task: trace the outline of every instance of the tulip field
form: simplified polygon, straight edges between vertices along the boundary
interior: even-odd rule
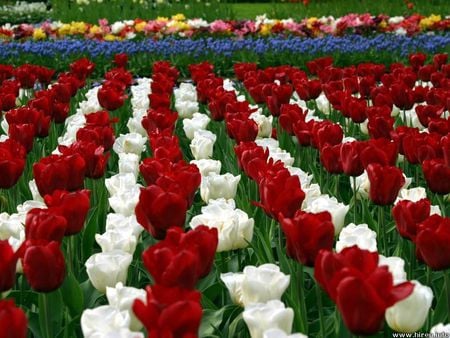
[[[320,29],[288,23],[265,21],[274,37],[258,37],[262,30],[230,37],[163,37],[155,29],[187,31],[181,23],[159,25],[114,34],[116,41],[106,41],[113,25],[97,36],[63,40],[58,30],[44,24],[39,27],[51,41],[27,41],[36,34],[25,26],[0,28],[0,308],[0,338],[120,338],[183,338],[206,337],[228,338],[377,337],[450,337],[450,41],[448,17],[425,27],[420,18],[388,21],[399,36],[384,31],[365,15],[374,36],[328,32],[320,38],[275,35],[281,32],[308,32]],[[197,28],[196,34],[214,34],[217,23]],[[155,34],[136,41],[123,41],[128,33]],[[436,33],[426,35],[407,30],[414,20],[416,26]]]

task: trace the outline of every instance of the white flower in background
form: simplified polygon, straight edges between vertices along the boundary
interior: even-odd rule
[[[43,201],[43,199],[39,192],[36,184],[35,179],[31,179],[33,180],[29,181],[29,187],[33,200],[38,201],[44,202]]]
[[[279,148],[279,141],[273,138],[269,137],[267,138],[259,138],[255,140],[255,143],[259,146],[263,147],[265,149],[269,149],[269,152],[271,148],[274,149]]]
[[[291,333],[294,314],[293,310],[290,308],[286,308],[282,302],[278,300],[273,300],[264,304],[262,303],[253,304],[247,307],[243,313],[244,320],[248,327],[252,338],[263,338],[263,333],[269,329],[279,329],[287,334]]]
[[[350,184],[352,191],[355,190],[355,183],[356,185],[356,189],[357,195],[358,197],[367,199],[369,195],[370,186],[370,182],[366,170],[364,170],[363,174],[357,176],[354,181],[353,178],[350,178]]]
[[[123,191],[108,198],[109,205],[115,212],[121,214],[125,216],[129,216],[133,215],[136,206],[139,200],[140,192],[140,186],[134,186],[129,190]]]
[[[81,113],[77,113],[68,117],[65,122],[65,126],[66,132],[60,137],[58,137],[58,144],[63,145],[69,146],[70,145],[76,141],[76,135],[79,129],[83,128],[84,127],[86,123],[86,119],[85,114]]]
[[[198,100],[197,97],[197,93],[196,88],[193,84],[184,82],[182,83],[181,83],[179,87],[174,89],[174,96],[176,100],[185,101],[192,101],[194,102]]]
[[[330,103],[324,93],[322,93],[315,99],[317,107],[323,114],[328,115],[330,114]]]
[[[376,239],[377,235],[376,232],[370,229],[367,224],[362,224],[356,225],[352,223],[343,228],[339,235],[339,239],[336,244],[336,252],[341,252],[345,248],[350,247],[356,245],[361,249],[367,250],[373,252],[377,252],[377,243]]]
[[[127,127],[130,132],[134,134],[138,134],[142,136],[143,138],[147,138],[147,132],[143,126],[142,127],[142,122],[143,116],[141,115],[137,116],[135,116],[129,119],[127,123]]]
[[[25,240],[25,229],[21,230],[18,237],[14,237],[14,236],[9,237],[8,242],[15,252],[17,252]],[[23,268],[20,258],[17,262],[16,267],[16,273],[23,273]]]
[[[146,291],[142,289],[139,289],[131,287],[126,287],[121,283],[117,283],[114,288],[112,287],[107,287],[106,292],[106,296],[108,300],[109,305],[114,307],[120,311],[127,311],[130,316],[130,329],[134,331],[138,331],[142,329],[143,325],[136,317],[132,309],[133,304],[136,299],[141,299],[144,303],[146,300]]]
[[[190,118],[199,111],[199,106],[197,101],[176,101],[175,104],[175,108],[178,113],[179,117],[183,119],[188,118]]]
[[[378,265],[381,266],[387,266],[393,277],[394,281],[393,281],[395,286],[396,285],[405,282],[407,279],[407,275],[404,268],[405,266],[405,262],[402,258],[395,256],[386,257],[382,255],[379,255],[379,260]]]
[[[26,216],[28,212],[32,209],[36,208],[45,209],[47,208],[47,205],[42,201],[30,200],[26,200],[23,204],[19,204],[17,207],[17,213],[20,218],[22,221],[22,223],[25,223]]]
[[[314,175],[310,175],[299,168],[298,167],[286,166],[286,167],[291,175],[295,175],[298,176],[300,181],[302,190],[309,187],[312,179]]]
[[[109,213],[106,218],[106,225],[105,227],[106,231],[111,231],[115,230],[119,231],[123,233],[129,233],[139,239],[140,234],[143,232],[144,228],[137,222],[136,217],[134,213],[129,216],[125,216],[121,214]]]
[[[95,334],[102,333],[107,333],[129,328],[130,321],[130,317],[127,311],[120,311],[114,307],[109,305],[104,305],[91,309],[87,309],[83,311],[80,322],[82,331],[84,337],[88,338]]]
[[[113,251],[111,252],[104,252],[95,254],[88,258],[85,264],[88,276],[93,286],[100,292],[105,293],[106,291],[106,287],[113,287],[119,282],[125,283],[126,281],[128,268],[132,260],[132,255],[122,251]]]
[[[413,202],[416,202],[422,199],[427,197],[425,188],[421,187],[414,187],[416,188],[406,189],[401,189],[395,202],[395,204],[402,200],[409,200]]]
[[[236,194],[241,175],[235,176],[230,173],[219,175],[211,173],[207,176],[203,177],[201,182],[200,189],[200,194],[203,201],[207,203],[209,202],[209,200],[222,198],[227,199],[234,199]]]
[[[205,225],[211,228],[218,228],[218,243],[217,252],[226,251],[247,247],[253,236],[254,220],[247,215],[244,211],[236,208],[234,200],[217,199],[219,200],[210,200],[207,206],[202,207],[202,212],[200,215],[194,216],[190,222],[190,227],[194,229],[198,226]]]
[[[407,297],[387,309],[385,313],[385,318],[390,328],[398,332],[416,332],[423,326],[427,318],[429,310],[431,306],[433,298],[433,293],[430,287],[423,285],[417,281],[412,281],[414,288],[413,292]]]
[[[193,140],[195,135],[194,135],[196,131],[201,130],[205,130],[210,121],[210,118],[205,114],[198,113],[194,113],[191,118],[185,118],[183,121],[183,129],[186,135],[186,136],[189,140]]]
[[[443,323],[439,323],[431,328],[430,333],[435,334],[441,333],[445,333],[450,334],[450,324],[448,324],[444,325]]]
[[[219,160],[207,159],[201,159],[199,160],[193,160],[189,163],[196,165],[203,179],[203,177],[207,176],[211,173],[220,174],[221,168],[221,163]]]
[[[136,248],[137,241],[136,237],[130,234],[130,231],[110,230],[105,232],[102,234],[96,234],[95,237],[96,242],[98,243],[102,250],[102,252],[108,252],[118,250],[133,254]]]
[[[111,30],[112,34],[116,34],[116,35],[120,33],[126,26],[126,24],[125,23],[121,21],[116,21],[118,22],[114,22],[111,26]]]
[[[302,209],[303,210],[309,205],[313,202],[312,201],[316,199],[322,195],[319,184],[313,183],[306,187],[303,186],[301,187],[305,194],[305,198],[302,204],[301,210]]]
[[[337,199],[326,194],[325,194],[311,201],[306,207],[304,211],[312,213],[318,213],[323,211],[327,211],[331,214],[332,218],[332,222],[334,226],[335,230],[335,235],[339,234],[344,224],[345,217],[349,209],[349,206],[344,204],[337,201]]]
[[[148,87],[144,89],[143,90],[141,86],[131,87],[132,94],[131,101],[131,105],[133,108],[133,112],[137,110],[144,111],[146,111],[149,107],[149,103],[150,103],[148,95],[150,94],[150,84],[145,85]]]
[[[208,27],[208,22],[203,19],[199,18],[195,18],[197,19],[191,19],[187,20],[187,24],[191,27],[196,29],[204,27]]]
[[[139,168],[140,156],[133,153],[119,153],[119,159],[118,163],[119,173],[124,174],[128,173],[132,173],[133,174],[135,178],[137,178],[139,170]]]
[[[220,277],[229,291],[232,299],[235,303],[246,307],[251,304],[258,303],[264,303],[270,300],[280,300],[282,295],[288,287],[290,279],[290,276],[282,273],[277,265],[273,264],[264,264],[258,267],[252,266],[246,266],[242,273],[229,273],[221,274]]]
[[[278,147],[279,148],[270,148],[269,146],[269,158],[273,158],[274,162],[279,161],[283,162],[286,166],[292,166],[295,160],[291,155],[290,153],[285,150]]]
[[[250,114],[249,118],[256,122],[258,126],[258,137],[270,137],[272,134],[272,125],[273,117],[272,115],[268,116],[266,116],[257,111],[257,112]]]
[[[269,329],[263,332],[263,338],[308,338],[307,336],[301,333],[297,333],[289,335],[282,330],[278,329]]]
[[[207,130],[198,130],[194,132],[194,137],[190,144],[190,147],[192,154],[196,160],[203,159],[207,159],[212,157],[214,144],[217,138],[215,134]]]
[[[136,177],[131,173],[119,173],[105,180],[105,185],[107,189],[110,196],[112,196],[124,192],[128,191],[139,185],[136,184]]]
[[[122,134],[116,139],[113,146],[113,150],[117,153],[133,153],[139,155],[145,150],[145,144],[147,139],[140,134],[136,133],[129,133],[124,135]]]

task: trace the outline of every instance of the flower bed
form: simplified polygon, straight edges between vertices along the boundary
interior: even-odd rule
[[[189,64],[190,80],[180,80],[180,70],[166,61],[146,65],[152,68],[151,78],[134,79],[125,54],[116,55],[99,80],[91,80],[95,65],[85,58],[74,62],[62,73],[34,65],[0,66],[0,101],[2,110],[1,163],[2,212],[0,219],[1,280],[0,327],[15,337],[25,337],[27,330],[33,335],[49,338],[57,335],[95,337],[111,334],[128,337],[171,335],[246,337],[285,337],[296,331],[314,337],[336,337],[348,334],[386,336],[396,332],[448,332],[450,307],[449,204],[449,106],[450,70],[446,53],[429,56],[419,53],[409,55],[407,64],[384,65],[369,63],[336,68],[331,57],[319,58],[307,62],[308,73],[289,65],[261,68],[254,63],[234,63],[234,80],[220,77],[211,63]]]
[[[421,33],[433,33],[449,31],[450,25],[450,18],[437,15],[424,16],[416,14],[407,17],[379,15],[375,16],[367,14],[351,14],[338,18],[330,17],[314,18],[306,18],[300,21],[289,19],[280,20],[270,19],[264,16],[258,17],[254,20],[217,20],[210,22],[200,19],[187,19],[180,13],[169,18],[158,18],[154,20],[145,21],[140,19],[120,21],[111,23],[104,19],[99,21],[97,25],[83,22],[64,23],[60,22],[45,22],[39,25],[24,24],[14,25],[7,24],[0,27],[0,38],[6,41],[30,39],[38,40],[57,39],[72,37],[99,40],[128,40],[149,37],[158,39],[167,36],[190,38],[198,36],[230,36],[238,38],[250,36],[254,37],[278,35],[290,35],[308,37],[340,36],[348,34],[356,34],[365,35],[377,33],[388,33],[411,36]]]

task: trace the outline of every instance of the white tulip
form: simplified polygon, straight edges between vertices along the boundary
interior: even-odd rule
[[[192,164],[196,165],[199,170],[200,173],[202,178],[209,175],[211,173],[220,174],[221,168],[221,163],[219,160],[207,159],[202,159],[198,160],[194,160],[190,161],[190,164]]]
[[[205,130],[210,121],[210,118],[205,114],[198,113],[194,113],[191,119],[187,118],[183,120],[183,129],[186,135],[186,136],[189,140],[193,140],[195,132],[199,130]]]
[[[133,153],[140,156],[145,149],[145,144],[147,139],[138,133],[130,133],[126,134],[121,134],[115,141],[113,146],[113,150],[117,153]]]
[[[270,149],[275,149],[279,148],[279,141],[273,138],[269,137],[267,138],[260,138],[255,140],[255,143],[259,146],[263,147],[265,149],[269,149],[269,153],[270,151]]]
[[[194,85],[190,83],[189,83],[184,82],[180,84],[179,88],[174,89],[174,96],[176,100],[185,101],[190,101],[194,102],[198,100],[197,97],[197,93],[196,89]]]
[[[282,330],[278,329],[269,329],[263,332],[263,338],[308,338],[307,336],[301,333],[297,333],[289,335]]]
[[[129,231],[123,232],[119,230],[109,230],[100,235],[99,233],[95,235],[96,242],[98,243],[102,250],[102,252],[108,252],[118,250],[133,254],[136,248],[137,240],[135,236],[131,235]]]
[[[147,138],[147,132],[143,126],[142,127],[142,122],[143,116],[138,116],[140,115],[128,119],[127,126],[128,130],[132,133],[141,135],[143,138]]]
[[[119,173],[105,180],[105,185],[108,192],[110,196],[113,196],[131,190],[137,186],[136,181],[136,176],[131,173]]]
[[[130,316],[130,329],[134,331],[138,331],[142,329],[142,324],[137,318],[134,314],[132,307],[135,300],[139,299],[145,302],[146,298],[146,291],[142,289],[139,289],[131,287],[126,287],[121,283],[117,283],[115,287],[107,287],[106,292],[106,296],[110,305],[114,307],[120,311],[127,311]]]
[[[248,306],[243,313],[243,317],[252,338],[262,338],[263,334],[266,330],[275,328],[281,330],[287,334],[291,334],[294,313],[291,308],[285,308],[285,306],[280,300],[273,300],[266,303],[259,303]]]
[[[443,323],[439,323],[431,328],[430,333],[435,334],[443,334],[445,333],[450,335],[450,324],[448,324],[444,325]]]
[[[342,203],[338,202],[336,198],[325,194],[311,201],[307,206],[304,211],[312,213],[318,213],[323,211],[327,211],[331,214],[332,218],[332,222],[334,226],[335,230],[335,235],[339,234],[344,224],[345,217],[349,209],[349,206]]]
[[[324,93],[322,93],[315,99],[317,107],[323,114],[328,115],[330,114],[330,103]]]
[[[180,100],[176,100],[175,104],[175,108],[180,118],[185,119],[190,118],[197,113],[198,113],[199,109],[199,105],[197,101]]]
[[[17,207],[17,214],[22,223],[25,224],[26,216],[28,212],[32,209],[37,208],[43,209],[47,209],[47,205],[42,201],[30,200],[26,200],[23,204],[19,204]]]
[[[425,188],[421,187],[414,187],[416,188],[406,189],[401,189],[397,198],[395,202],[395,204],[402,200],[409,200],[413,202],[416,202],[427,197]]]
[[[135,178],[137,178],[139,170],[139,166],[140,156],[137,155],[133,153],[119,153],[119,159],[118,163],[119,173],[124,174],[128,173],[132,173],[133,174]]]
[[[91,282],[96,289],[105,294],[107,286],[113,287],[119,282],[126,283],[128,268],[132,260],[132,255],[125,252],[116,250],[116,251],[97,253],[88,258],[85,264],[88,276]]]
[[[379,266],[383,266],[383,265],[387,266],[392,275],[394,280],[393,279],[394,285],[396,285],[405,282],[407,279],[407,275],[404,268],[405,266],[405,262],[402,258],[395,256],[386,257],[382,255],[379,255],[379,260],[378,264]]]
[[[270,300],[280,300],[282,295],[288,287],[290,279],[290,276],[282,273],[277,265],[271,264],[264,264],[258,267],[252,266],[246,266],[242,273],[229,273],[221,274],[221,279],[225,284],[229,291],[232,299],[237,304],[242,305],[246,307],[251,304],[258,303],[264,303]]]
[[[33,200],[38,201],[44,202],[43,201],[43,199],[39,192],[39,191],[36,184],[35,179],[33,179],[29,181],[29,187]]]
[[[377,240],[376,242],[377,233],[369,228],[367,224],[362,224],[356,225],[352,223],[343,228],[339,235],[339,239],[336,244],[336,252],[341,252],[345,248],[350,247],[356,245],[361,249],[367,250],[373,252],[377,252]]]
[[[120,311],[114,307],[109,305],[104,305],[91,309],[87,309],[83,311],[80,322],[82,331],[84,337],[88,338],[95,334],[113,332],[123,329],[129,329],[130,319],[128,311]]]
[[[190,225],[194,230],[197,226],[204,225],[209,227],[218,229],[218,243],[217,252],[227,251],[247,247],[253,236],[254,219],[248,217],[248,216],[245,212],[239,209],[236,209],[234,200],[217,199],[219,200],[210,200],[208,205],[202,208],[202,214],[195,216],[191,219]]]
[[[191,142],[190,147],[192,154],[196,160],[203,159],[207,159],[212,157],[214,144],[217,138],[215,134],[207,130],[196,130],[194,133],[194,137]]]
[[[258,126],[258,133],[257,137],[262,138],[270,137],[272,133],[272,127],[273,117],[272,115],[267,117],[259,112],[255,112],[251,114],[250,114],[249,118],[253,120]]]
[[[303,190],[305,194],[305,198],[302,204],[301,210],[302,209],[303,210],[309,205],[313,202],[312,201],[316,199],[322,195],[322,193],[318,184],[314,183],[312,184],[311,184],[307,187],[303,187],[303,184],[302,186],[302,190]]]
[[[241,175],[235,176],[230,173],[219,175],[211,173],[207,176],[203,177],[201,182],[200,189],[200,193],[201,197],[204,202],[208,203],[209,200],[222,198],[229,199],[234,199],[236,194],[238,185],[240,180]]]
[[[414,284],[414,290],[409,296],[390,307],[386,310],[385,317],[389,327],[398,332],[405,332],[409,333],[418,331],[424,324],[427,318],[429,310],[431,306],[433,298],[433,293],[430,287],[422,285],[417,281],[412,281]]]
[[[279,161],[283,162],[285,166],[292,166],[295,160],[291,155],[290,153],[283,149],[279,148],[269,148],[269,158],[273,159],[274,162]]]
[[[133,215],[136,206],[139,200],[140,189],[137,185],[129,190],[121,192],[112,196],[112,197],[108,198],[109,205],[113,209],[115,213],[121,214],[125,216],[129,216]]]
[[[305,188],[307,188],[310,186],[313,175],[310,175],[299,168],[298,167],[286,166],[286,167],[291,175],[294,175],[298,176],[300,181],[302,190]]]
[[[366,199],[369,197],[370,183],[366,170],[364,170],[363,174],[357,176],[354,181],[354,179],[350,177],[350,185],[352,189],[353,190],[351,191],[356,190],[357,193],[357,197],[365,198]],[[356,189],[355,188],[356,185]]]
[[[129,234],[138,238],[144,229],[137,221],[135,215],[133,214],[129,216],[125,216],[121,214],[111,213],[107,214],[105,230],[108,231],[116,230],[125,233]]]
[[[14,214],[10,215],[6,212],[0,213],[0,240],[7,240],[11,237],[19,238],[21,231],[24,231],[24,222],[22,222],[18,214]]]

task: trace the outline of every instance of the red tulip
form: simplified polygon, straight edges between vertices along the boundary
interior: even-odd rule
[[[44,200],[47,206],[57,214],[65,218],[67,224],[64,235],[67,236],[79,233],[83,228],[90,206],[90,190],[80,190],[73,192],[69,192],[60,190],[56,190],[50,195],[45,195]]]
[[[127,97],[124,93],[116,88],[112,85],[104,85],[99,89],[97,96],[98,96],[98,100],[100,104],[103,108],[111,111],[119,108],[123,106],[124,102]]]
[[[294,134],[293,130],[293,126],[296,121],[300,120],[305,121],[306,113],[298,105],[294,104],[283,104],[280,109],[279,122],[281,126],[288,134],[292,135]]]
[[[322,121],[314,123],[311,131],[312,137],[312,145],[316,148],[321,149],[325,145],[336,145],[341,143],[343,138],[343,132],[342,128],[339,124],[331,122],[327,120],[326,121]]]
[[[142,125],[149,135],[156,131],[156,132],[160,132],[167,129],[172,133],[175,127],[175,124],[178,117],[178,113],[167,108],[160,108],[156,109],[149,109],[147,115],[142,120]]]
[[[342,144],[331,145],[327,144],[320,149],[320,160],[322,164],[327,171],[332,174],[339,174],[343,173],[342,161],[340,156],[341,148]]]
[[[416,250],[416,254],[420,260],[422,260],[434,270],[443,270],[450,267],[450,251],[448,245],[450,238],[450,218],[437,215],[433,215],[429,217],[418,226],[416,240],[415,238]]]
[[[55,241],[61,243],[65,233],[67,225],[66,219],[58,214],[54,209],[44,209],[34,208],[29,211],[26,216],[25,229],[26,240],[36,240]]]
[[[78,130],[76,135],[77,141],[81,141],[92,142],[98,145],[103,147],[105,152],[111,149],[114,143],[115,138],[114,134],[114,130],[110,126],[106,126],[86,125],[86,126]],[[88,116],[92,114],[86,115]]]
[[[423,66],[426,60],[427,56],[423,53],[422,53],[418,52],[420,53],[411,54],[409,57],[409,61],[413,69],[417,70],[422,66]]]
[[[377,163],[373,163],[368,165],[366,169],[370,183],[370,187],[369,196],[372,202],[379,205],[385,205],[392,204],[395,200],[399,191],[406,181],[401,170],[394,166],[383,166]]]
[[[7,240],[0,240],[0,292],[4,292],[14,287],[15,281],[16,271],[16,267],[18,259],[18,255],[10,245]]]
[[[0,143],[0,188],[7,189],[15,185],[21,176],[23,172],[25,165],[25,161],[26,153],[25,149],[22,145],[11,138],[4,141]]]
[[[444,195],[450,193],[450,166],[446,165],[443,159],[439,159],[435,159],[427,160],[422,163],[422,169],[428,186],[430,190],[436,193]]]
[[[35,135],[39,137],[47,137],[50,125],[51,116],[46,116],[42,111],[37,109],[25,107],[14,109],[9,111],[4,115],[9,125],[16,124],[18,125],[23,124],[32,124],[35,129]]]
[[[138,319],[142,322],[148,332],[148,337],[197,337],[202,315],[202,309],[200,303],[201,294],[197,291],[175,287],[168,287],[160,285],[147,286],[147,297],[145,302],[138,299],[134,301],[133,307],[133,311]]]
[[[70,69],[71,73],[72,73],[80,79],[85,79],[89,76],[91,75],[95,68],[95,64],[90,61],[89,59],[85,58],[81,58],[70,64]]]
[[[28,325],[26,316],[23,310],[17,307],[12,299],[5,299],[0,301],[0,329],[1,327],[0,336],[2,338],[23,338],[27,337],[27,325]]]
[[[168,230],[165,239],[150,247],[143,253],[142,258],[145,266],[153,277],[156,284],[172,287],[182,287],[188,289],[193,289],[199,278],[206,276],[211,270],[218,242],[218,236],[217,229],[204,226],[200,226],[194,230],[184,234],[182,228],[173,228]]]
[[[33,147],[34,139],[36,131],[34,125],[30,123],[25,124],[10,124],[8,130],[8,134],[10,139],[16,141],[21,144],[27,153],[31,151]]]
[[[405,282],[394,286],[393,277],[386,266],[378,266],[378,253],[360,249],[356,246],[343,249],[339,254],[324,250],[319,252],[315,262],[314,275],[317,281],[325,290],[331,298],[336,303],[346,325],[353,334],[370,335],[376,333],[382,326],[386,309],[410,295],[414,287],[413,283]]]
[[[318,252],[322,249],[331,251],[333,247],[334,237],[334,228],[330,212],[323,212],[315,214],[311,213],[306,213],[299,210],[295,213],[294,217],[290,218],[279,216],[282,229],[286,237],[286,243],[288,256],[307,266],[313,266]]]
[[[170,191],[166,191],[162,188],[156,185],[152,185],[142,189],[135,209],[137,220],[151,235],[157,239],[163,239],[168,228],[175,226],[183,228],[186,216],[187,208],[187,202],[185,197],[178,192]]]
[[[33,165],[33,173],[39,192],[42,196],[49,194],[58,189],[72,191],[81,189],[83,186],[86,167],[86,163],[80,154],[68,155],[70,156],[58,155],[52,155],[43,158],[38,162]]]
[[[270,216],[276,219],[280,213],[287,217],[293,217],[296,211],[299,210],[305,197],[305,194],[301,188],[299,177],[291,175],[287,169],[284,168],[273,172],[267,171],[259,183],[259,188],[260,202],[256,204],[262,208]]]
[[[377,139],[370,139],[367,143],[365,148],[361,152],[360,156],[363,167],[366,168],[369,164],[374,163],[378,163],[382,165],[395,165],[398,155],[398,146],[396,142],[383,138]]]
[[[114,54],[114,59],[113,61],[114,63],[117,67],[126,68],[128,61],[128,55],[125,53]]]
[[[401,236],[410,240],[414,241],[416,237],[418,225],[424,221],[429,217],[431,204],[428,199],[425,198],[415,202],[408,200],[402,200],[395,204],[392,210],[392,213],[398,230]]]
[[[242,142],[246,142],[253,141],[256,139],[258,132],[258,126],[255,121],[249,118],[237,118],[233,118],[227,119],[226,124],[227,132],[230,138],[235,139],[236,143],[238,144]]]
[[[239,81],[243,81],[245,77],[245,74],[250,71],[256,71],[257,67],[256,63],[235,63],[233,66],[234,72],[236,75],[236,76]]]
[[[358,176],[362,174],[364,170],[360,156],[362,151],[367,145],[367,144],[361,141],[355,141],[353,142],[347,142],[342,144],[340,151],[340,156],[342,163],[343,170],[346,175],[353,176]]]
[[[154,157],[160,159],[166,158],[175,163],[183,159],[183,155],[179,145],[179,141],[178,137],[167,132],[159,134],[155,134],[150,135],[150,146]]]
[[[28,282],[33,289],[39,292],[50,292],[60,287],[64,281],[65,275],[65,261],[58,242],[54,241],[46,244],[37,244],[35,245],[32,243],[26,247],[23,260],[23,270]]]

